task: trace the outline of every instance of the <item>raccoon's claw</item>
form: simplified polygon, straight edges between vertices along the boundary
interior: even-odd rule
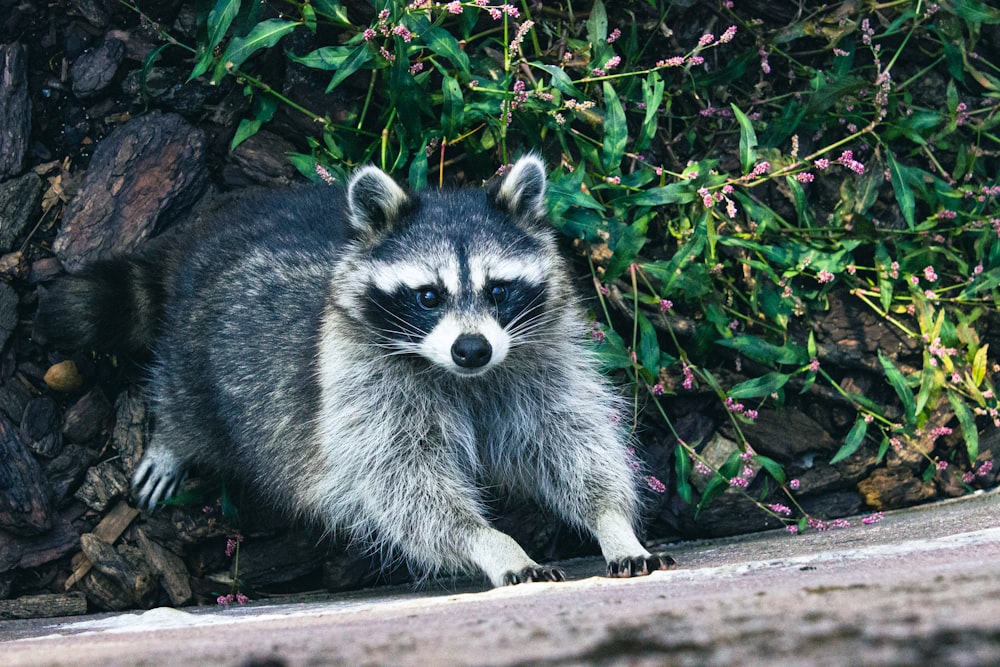
[[[557,582],[566,581],[566,574],[559,568],[551,566],[529,566],[517,572],[511,571],[504,574],[503,579],[503,585],[513,585],[523,583],[548,581],[553,582]]]
[[[607,568],[607,577],[624,578],[638,576],[644,576],[656,570],[670,570],[676,568],[676,562],[670,555],[663,553],[658,553],[645,557],[623,558],[610,561]]]
[[[151,511],[160,503],[174,495],[187,478],[186,470],[170,455],[164,454],[158,456],[150,452],[141,461],[132,478],[132,487],[137,509]]]

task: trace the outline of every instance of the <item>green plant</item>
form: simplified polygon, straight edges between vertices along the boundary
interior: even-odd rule
[[[244,86],[250,113],[233,136],[233,148],[270,122],[280,103],[317,121],[309,152],[289,156],[308,178],[341,179],[351,166],[372,161],[421,188],[459,168],[467,179],[486,177],[521,149],[539,150],[554,167],[549,195],[553,221],[589,259],[599,303],[595,336],[603,362],[633,380],[636,410],[646,404],[669,424],[662,397],[703,386],[720,399],[741,447],[713,470],[699,454],[700,443],[677,442],[677,492],[700,507],[728,488],[742,488],[761,467],[795,504],[785,473],[777,462],[749,450],[740,430],[761,410],[821,382],[856,407],[857,417],[833,463],[873,446],[881,459],[891,449],[912,448],[925,458],[927,479],[951,465],[966,470],[966,485],[985,467],[979,459],[979,430],[1000,426],[989,346],[982,329],[1000,302],[1000,186],[996,186],[1000,82],[997,65],[976,55],[986,28],[1000,24],[1000,11],[976,0],[929,3],[918,0],[821,6],[770,24],[725,1],[693,15],[706,25],[726,26],[720,33],[671,31],[673,18],[686,10],[663,0],[624,3],[610,10],[601,0],[586,3],[406,2],[378,0],[370,6],[329,0],[277,3],[268,10],[258,3],[218,0],[204,19],[191,77],[234,78]],[[881,402],[845,388],[825,364],[833,351],[808,326],[838,293],[846,293],[920,348],[915,364],[879,350],[876,361],[894,400]],[[293,31],[309,31],[316,47],[301,53],[285,50],[281,65],[325,75],[325,92],[349,90],[356,94],[337,119],[304,108],[282,93],[262,53],[277,49]],[[724,387],[714,371],[719,350],[750,367],[748,379]],[[755,495],[762,510],[799,529],[811,524],[806,512]],[[703,468],[712,477],[698,498],[689,480]],[[929,76],[942,83],[937,96],[918,90]]]

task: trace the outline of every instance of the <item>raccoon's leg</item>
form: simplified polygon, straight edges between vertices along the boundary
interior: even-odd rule
[[[638,503],[633,474],[625,455],[625,448],[614,428],[594,424],[586,435],[581,436],[578,424],[555,424],[551,425],[545,448],[557,453],[544,462],[537,471],[537,492],[543,501],[571,524],[587,528],[597,539],[606,561],[608,577],[626,577],[644,575],[656,570],[667,570],[675,567],[675,560],[666,553],[650,553],[637,538],[634,529]]]
[[[187,478],[187,466],[184,459],[166,447],[158,446],[154,441],[144,454],[132,478],[132,487],[137,507],[144,510],[152,510],[161,502],[172,497]]]
[[[482,527],[471,539],[470,558],[490,579],[494,586],[509,585],[532,582],[549,581],[566,581],[566,575],[561,569],[550,566],[543,566],[533,561],[511,537],[490,527]]]

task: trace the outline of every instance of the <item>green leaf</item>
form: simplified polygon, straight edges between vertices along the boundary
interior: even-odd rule
[[[291,60],[309,68],[326,71],[339,70],[356,49],[356,47],[342,46],[333,46],[331,47],[321,47],[302,56],[298,56],[289,50],[287,57]]]
[[[639,363],[653,374],[655,375],[659,372],[660,349],[655,328],[651,322],[643,313],[639,312],[637,314],[637,319],[639,331],[638,352],[637,356]]]
[[[254,100],[254,117],[241,120],[232,140],[230,146],[230,151],[234,150],[237,146],[247,139],[256,134],[264,123],[268,122],[273,118],[277,105],[276,100],[272,97],[265,95],[257,95]]]
[[[982,23],[993,24],[1000,23],[1000,10],[990,6],[980,0],[942,0],[939,4],[946,12],[954,14],[967,21],[974,23]]]
[[[888,313],[892,302],[893,294],[893,282],[889,275],[891,263],[891,259],[883,242],[879,241],[876,245],[876,270],[878,274],[878,278],[880,302],[883,309],[883,314]]]
[[[372,53],[366,44],[361,44],[354,48],[353,52],[344,61],[336,71],[325,89],[325,93],[329,93],[350,76],[356,72],[369,62],[372,58]]]
[[[741,335],[729,339],[717,340],[716,344],[736,349],[753,360],[769,364],[803,365],[808,362],[808,354],[804,348],[789,342],[782,346],[777,346],[767,342],[755,336],[747,335]]]
[[[464,120],[464,106],[461,86],[455,78],[446,75],[442,80],[442,87],[443,99],[441,125],[445,140],[450,140],[459,136]]]
[[[200,58],[193,69],[189,81],[205,73],[213,60],[216,47],[221,43],[240,9],[241,0],[218,0],[213,8],[209,13],[206,21],[207,39],[203,46],[199,45]]]
[[[892,187],[902,214],[910,229],[915,227],[915,198],[909,182],[908,169],[898,163],[892,151],[887,149],[886,154]]]
[[[470,62],[468,56],[457,39],[448,31],[436,26],[430,26],[419,34],[429,48],[435,53],[446,58],[459,68],[465,77],[471,77]]]
[[[831,465],[840,462],[853,454],[861,445],[867,432],[868,424],[863,417],[859,416],[846,438],[844,443],[830,461]]]
[[[758,143],[757,137],[750,120],[735,104],[730,104],[731,108],[740,126],[739,154],[742,170],[744,174],[749,173],[752,169],[756,162],[757,156],[756,150]]]
[[[312,4],[315,6],[317,13],[333,20],[333,21],[342,25],[350,25],[346,10],[338,0],[313,0]]]
[[[590,14],[586,23],[588,40],[595,47],[606,44],[608,21],[606,10],[602,0],[594,0],[590,10]]]
[[[690,183],[682,181],[664,186],[653,187],[620,199],[623,204],[631,206],[662,206],[668,204],[680,204],[689,203],[695,200],[696,192]]]
[[[664,82],[658,72],[651,72],[642,83],[643,101],[645,108],[645,114],[635,146],[636,151],[646,150],[656,133],[657,127],[657,113],[663,98],[664,88]]]
[[[754,460],[760,464],[775,480],[779,485],[785,483],[786,479],[786,475],[781,465],[776,461],[768,457],[760,455],[755,455]]]
[[[693,490],[690,481],[690,476],[692,468],[690,459],[687,453],[680,447],[675,448],[675,465],[676,489],[678,494],[686,503],[691,504],[693,501]]]
[[[959,422],[966,445],[967,453],[970,463],[975,463],[979,454],[979,438],[974,416],[964,401],[962,397],[954,392],[948,391],[948,397],[957,418]]]
[[[789,375],[776,372],[771,372],[762,376],[745,381],[733,386],[727,393],[729,397],[737,399],[767,396],[775,392],[786,384],[790,377]]]
[[[427,147],[426,140],[421,147],[417,150],[409,168],[408,183],[409,187],[414,190],[420,190],[427,187],[428,164]]]
[[[618,333],[604,325],[600,325],[600,331],[604,334],[603,338],[594,345],[596,359],[600,368],[605,371],[617,370],[632,367],[632,358],[624,342]]]
[[[886,376],[887,380],[896,393],[903,405],[907,425],[911,426],[915,423],[916,410],[916,406],[913,394],[907,384],[903,375],[888,357],[879,349],[877,353]]]
[[[278,19],[269,19],[258,24],[244,37],[234,37],[220,58],[217,64],[211,80],[212,84],[217,84],[230,71],[239,67],[252,55],[257,51],[264,48],[272,48],[285,35],[292,31],[300,23]]]
[[[980,387],[985,379],[987,364],[987,357],[989,345],[988,343],[979,348],[974,356],[971,371],[971,378],[973,383],[976,387]]]
[[[551,85],[561,92],[569,97],[577,99],[586,99],[585,94],[578,89],[568,74],[561,67],[537,62],[533,62],[529,65],[546,71],[551,77]]]
[[[627,125],[624,110],[616,92],[610,82],[604,81],[603,86],[605,105],[603,151],[603,165],[606,173],[611,174],[618,171],[625,149],[627,138]]]

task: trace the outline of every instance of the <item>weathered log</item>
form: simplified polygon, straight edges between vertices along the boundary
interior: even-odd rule
[[[115,130],[97,146],[87,172],[77,194],[67,207],[60,230],[52,247],[64,266],[71,272],[94,260],[135,251],[146,239],[153,235],[169,220],[190,206],[200,194],[206,183],[204,134],[177,115],[154,112],[133,119]]]
[[[49,594],[29,595],[10,600],[0,600],[0,619],[52,618],[57,617],[87,614],[87,604],[85,596],[81,593],[74,592],[65,594]]]
[[[0,45],[0,182],[21,172],[29,143],[31,131],[31,105],[28,86],[26,49],[20,44]]]
[[[6,417],[0,415],[0,528],[22,535],[31,535],[43,533],[52,527],[52,518],[50,510],[50,492],[37,462],[21,441],[18,431]]]

